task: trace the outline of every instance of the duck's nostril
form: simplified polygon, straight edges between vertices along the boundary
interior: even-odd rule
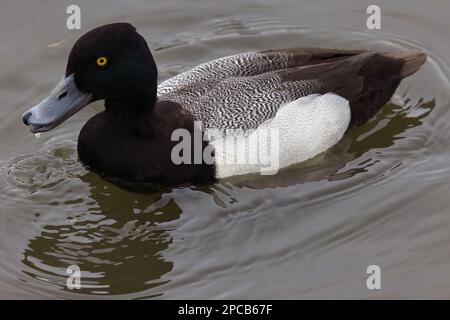
[[[66,95],[67,97],[67,91],[66,91],[62,93],[58,96],[57,100],[58,99],[59,100],[65,97]]]
[[[28,126],[29,125],[28,121],[32,114],[29,110],[28,112],[27,112],[23,115],[22,119],[24,123],[24,124]]]

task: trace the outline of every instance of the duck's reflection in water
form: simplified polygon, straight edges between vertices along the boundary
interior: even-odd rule
[[[39,236],[31,240],[24,254],[23,263],[33,270],[28,275],[57,285],[63,290],[69,290],[66,285],[67,276],[66,268],[71,265],[77,265],[81,270],[81,289],[71,291],[77,293],[118,295],[139,292],[168,281],[161,278],[173,268],[172,262],[165,260],[161,253],[170,245],[171,239],[167,231],[160,226],[161,223],[178,219],[181,211],[167,190],[143,195],[127,192],[101,180],[98,176],[88,173],[80,178],[89,185],[91,194],[86,201],[86,212],[71,216],[63,223],[43,226]]]

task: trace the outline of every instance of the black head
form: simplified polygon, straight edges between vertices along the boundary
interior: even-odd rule
[[[30,125],[31,132],[40,132],[47,131],[55,127],[86,105],[95,100],[106,99],[106,109],[116,109],[125,114],[132,114],[151,109],[156,100],[157,88],[157,68],[151,53],[145,40],[130,23],[115,23],[96,28],[83,35],[74,45],[69,56],[65,76],[48,97],[35,106],[24,113],[23,119],[26,125]]]
[[[115,23],[96,28],[83,35],[75,44],[70,53],[66,70],[66,76],[74,74],[75,83],[81,91],[93,94],[95,99],[100,99],[128,101],[133,105],[141,105],[143,101],[154,102],[156,96],[157,82],[157,68],[151,53],[145,40],[130,23]]]

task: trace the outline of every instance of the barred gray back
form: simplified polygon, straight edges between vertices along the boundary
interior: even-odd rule
[[[317,93],[320,87],[320,82],[315,80],[285,81],[277,71],[290,68],[295,66],[290,54],[281,52],[269,54],[255,52],[251,52],[222,58],[202,64],[190,70],[165,81],[158,86],[158,100],[168,100],[176,102],[191,112],[207,128],[216,128],[220,130],[231,129],[240,129],[247,130],[256,128],[265,121],[274,117],[278,109],[283,105],[306,95]]]

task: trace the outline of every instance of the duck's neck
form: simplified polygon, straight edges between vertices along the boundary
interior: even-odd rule
[[[124,130],[129,129],[140,135],[144,134],[147,135],[149,130],[149,122],[152,116],[153,109],[156,102],[156,98],[147,98],[141,97],[143,98],[130,100],[130,99],[125,100],[117,99],[105,99],[105,115],[108,119],[109,123],[124,129]]]
[[[150,114],[157,100],[157,88],[156,81],[152,81],[149,79],[146,81],[134,82],[126,87],[129,89],[127,90],[119,96],[105,98],[105,111],[110,117],[122,119],[133,118],[138,118],[145,114]]]

